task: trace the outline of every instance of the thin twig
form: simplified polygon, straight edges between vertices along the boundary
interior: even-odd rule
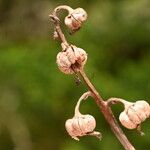
[[[123,105],[125,100],[124,99],[112,97],[113,98],[109,98],[107,101],[107,103],[110,107],[112,104],[122,103]]]
[[[81,69],[79,73],[80,75],[83,79],[88,88],[92,93],[94,99],[96,103],[100,109],[104,116],[106,120],[109,124],[112,130],[124,148],[126,150],[135,150],[135,149],[129,141],[119,126],[112,112],[110,107],[107,102],[103,100],[99,93],[97,91],[94,86],[89,79],[84,71],[84,70]],[[60,27],[59,20],[56,15],[56,13],[49,16],[51,17],[53,21],[57,32],[60,38],[61,42],[62,42],[68,45],[68,43]],[[60,6],[59,8],[61,8]]]
[[[66,45],[68,45],[68,43],[61,29],[60,24],[59,18],[53,14],[48,15],[50,16],[52,21],[53,21],[55,28],[55,29],[58,34],[58,36],[59,36],[61,41]]]
[[[59,12],[61,10],[67,10],[70,15],[73,11],[73,9],[69,6],[65,5],[61,5],[57,7],[56,7],[53,12],[53,14],[57,16],[57,12]]]
[[[86,100],[89,96],[92,96],[92,94],[89,90],[88,92],[85,92],[79,99],[76,105],[75,110],[75,115],[77,116],[82,113],[79,112],[79,110],[80,104],[82,100]]]
[[[135,149],[129,141],[119,126],[109,106],[102,98],[97,91],[93,85],[90,81],[86,74],[85,74],[84,70],[81,70],[80,73],[81,76],[85,82],[85,83],[88,87],[89,89],[92,93],[94,97],[96,103],[100,109],[104,116],[106,120],[109,124],[112,130],[118,139],[125,149],[126,150],[135,150]]]

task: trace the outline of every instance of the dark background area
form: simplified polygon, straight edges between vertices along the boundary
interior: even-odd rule
[[[78,142],[70,138],[65,130],[64,124],[67,119],[73,117],[74,107],[78,99],[87,89],[83,82],[79,87],[75,83],[75,75],[65,75],[58,70],[56,63],[56,55],[61,49],[59,43],[54,41],[52,37],[53,33],[53,27],[48,16],[56,6],[64,4],[68,5],[74,8],[82,7],[88,12],[88,19],[80,31],[71,36],[66,28],[62,25],[66,36],[69,41],[77,46],[82,47],[88,54],[88,61],[85,67],[86,72],[93,83],[101,94],[104,99],[112,97],[120,97],[130,101],[134,101],[143,99],[149,102],[150,98],[150,9],[150,0],[117,0],[97,1],[84,0],[76,1],[72,0],[68,1],[56,0],[0,0],[0,150],[92,150],[111,150],[109,149],[119,150],[123,149],[110,129],[99,110],[92,99],[90,98],[81,105],[81,112],[85,114],[90,114],[96,117],[97,123],[96,130],[102,132],[103,136],[102,142],[92,137],[84,137]],[[148,119],[142,124],[142,128],[146,135],[142,137],[134,130],[128,130],[122,127],[129,139],[138,150],[147,149],[150,145],[150,123]],[[117,119],[120,113],[123,109],[122,105],[113,106],[113,111]],[[62,12],[62,23],[66,12]]]

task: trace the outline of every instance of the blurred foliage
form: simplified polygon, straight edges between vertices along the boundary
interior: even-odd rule
[[[59,43],[53,41],[52,37],[53,31],[51,22],[48,15],[57,5],[64,4],[70,5],[74,8],[79,7],[83,7],[89,14],[88,20],[80,31],[71,37],[67,29],[63,29],[69,41],[86,50],[88,54],[88,62],[85,69],[90,78],[103,97],[106,99],[110,97],[121,97],[130,101],[142,99],[149,101],[150,97],[150,71],[149,67],[150,61],[150,0],[116,0],[98,1],[82,0],[78,1],[46,0],[32,0],[28,1],[22,0],[0,0],[0,150],[31,150],[54,150],[100,150],[109,150],[111,145],[113,145],[113,149],[118,150],[123,149],[111,131],[92,99],[90,99],[81,106],[81,112],[85,113],[89,113],[95,116],[97,121],[97,130],[101,131],[103,136],[102,142],[92,137],[83,137],[80,142],[73,141],[67,134],[64,127],[65,120],[73,116],[74,108],[77,100],[86,89],[85,85],[76,86],[73,75],[64,75],[59,71],[55,62],[55,58],[60,48]],[[123,129],[131,141],[135,146],[137,150],[146,149],[150,146],[149,140],[150,136],[149,127],[150,129],[150,123],[147,121],[142,125],[143,131],[147,134],[141,138],[136,131]],[[121,105],[113,106],[113,111],[117,117],[122,109]]]

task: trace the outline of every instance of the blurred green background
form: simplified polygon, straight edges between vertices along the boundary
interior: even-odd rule
[[[79,87],[75,83],[74,75],[65,75],[58,70],[55,59],[57,54],[60,50],[60,46],[58,42],[53,41],[53,27],[48,16],[51,11],[58,5],[65,4],[74,8],[83,7],[88,13],[88,20],[80,31],[71,36],[66,28],[63,28],[67,38],[72,43],[86,50],[88,54],[88,60],[85,69],[89,77],[104,99],[111,97],[120,97],[132,101],[143,99],[149,101],[150,99],[150,5],[150,0],[94,0],[96,1],[84,0],[77,1],[71,0],[67,1],[57,0],[0,0],[0,150],[92,150],[110,150],[112,145],[114,150],[119,150],[123,149],[110,129],[99,110],[91,98],[81,105],[81,112],[91,114],[96,117],[97,123],[96,130],[101,131],[103,135],[102,141],[99,141],[93,137],[84,137],[78,142],[70,138],[67,134],[64,127],[65,120],[72,117],[74,112],[74,107],[78,99],[87,89],[83,83]],[[142,137],[135,131],[123,129],[137,150],[149,149],[150,145],[150,122],[148,120],[142,124],[142,128],[146,135]],[[122,105],[115,105],[113,110],[117,118],[122,110]],[[62,16],[62,20],[65,14],[66,15],[65,11]]]

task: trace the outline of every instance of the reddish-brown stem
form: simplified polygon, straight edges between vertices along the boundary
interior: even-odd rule
[[[126,150],[135,150],[135,149],[129,141],[119,126],[109,106],[108,104],[107,106],[107,102],[104,101],[97,91],[93,85],[90,81],[86,74],[85,73],[83,69],[82,71],[81,69],[80,74],[83,79],[85,83],[88,87],[89,89],[92,93],[96,103],[100,109],[104,116],[106,120],[109,124],[112,130],[118,139],[125,149]]]
[[[81,69],[79,73],[80,75],[83,79],[85,83],[88,87],[89,91],[90,90],[97,105],[100,109],[104,116],[106,120],[109,124],[112,130],[124,148],[126,150],[135,150],[135,149],[129,141],[119,126],[111,110],[111,108],[107,101],[104,101],[93,85],[90,81],[86,74],[85,73],[83,69]],[[62,42],[67,45],[68,45],[68,43],[60,27],[59,20],[57,16],[55,11],[57,10],[56,8],[53,13],[50,16],[53,22],[54,22],[55,28],[61,41]],[[59,8],[61,8],[60,6]]]
[[[48,15],[50,16],[52,21],[53,21],[55,28],[56,31],[62,43],[64,43],[67,47],[68,43],[61,29],[60,24],[59,18],[53,14]]]

